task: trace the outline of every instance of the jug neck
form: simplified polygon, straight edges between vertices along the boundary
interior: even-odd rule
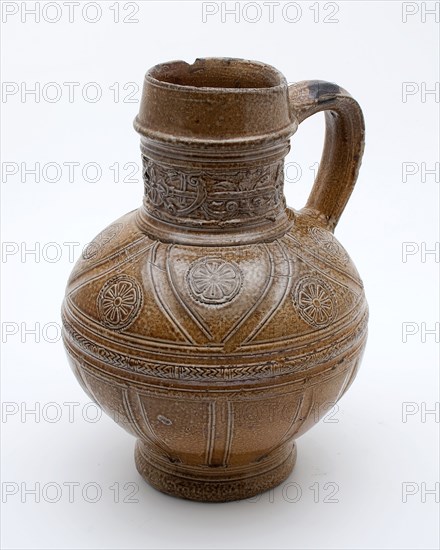
[[[287,137],[267,143],[244,145],[242,141],[235,147],[230,144],[226,147],[210,147],[208,143],[184,148],[181,144],[163,143],[143,137],[141,141],[142,165],[144,188],[143,205],[138,214],[138,221],[146,232],[161,240],[190,244],[214,245],[218,244],[260,242],[273,239],[285,233],[292,222],[287,213],[284,192],[284,158],[290,149]]]

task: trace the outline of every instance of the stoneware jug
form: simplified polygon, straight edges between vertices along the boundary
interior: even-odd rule
[[[145,76],[140,111],[133,124],[141,137],[144,190],[143,205],[109,225],[85,248],[70,277],[62,309],[64,342],[72,369],[87,394],[136,439],[135,458],[138,471],[153,487],[172,495],[200,501],[226,501],[247,498],[275,486],[289,476],[296,459],[296,439],[314,425],[345,392],[357,374],[366,341],[368,309],[358,271],[332,233],[355,185],[364,145],[364,124],[360,106],[346,91],[335,84],[322,81],[304,81],[289,86],[281,73],[265,63],[229,58],[208,58],[189,63],[176,61],[155,66]],[[283,191],[284,159],[290,148],[289,139],[303,120],[319,111],[325,111],[325,144],[318,174],[306,206],[298,211],[286,207]]]

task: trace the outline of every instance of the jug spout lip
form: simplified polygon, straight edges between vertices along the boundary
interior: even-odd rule
[[[134,122],[134,127],[142,136],[158,141],[180,143],[233,144],[267,141],[287,138],[295,132],[297,123],[289,107],[288,86],[286,79],[276,68],[262,62],[233,58],[198,58],[191,64],[181,60],[162,63],[151,68],[145,76],[139,113]]]

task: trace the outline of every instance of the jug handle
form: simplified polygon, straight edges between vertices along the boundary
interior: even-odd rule
[[[333,83],[317,80],[299,82],[289,86],[289,97],[291,110],[299,123],[317,112],[325,111],[325,139],[323,151],[316,179],[306,205],[302,211],[319,217],[325,224],[327,229],[333,232],[348,201],[355,185],[363,154],[365,138],[365,129],[363,115],[359,105],[348,92]]]

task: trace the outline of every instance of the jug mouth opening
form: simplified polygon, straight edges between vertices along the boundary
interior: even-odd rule
[[[285,77],[275,68],[262,62],[233,58],[198,58],[191,64],[181,60],[173,61],[154,66],[145,75],[139,113],[134,122],[135,129],[145,138],[162,143],[169,143],[203,149],[232,149],[255,146],[266,147],[269,142],[284,141],[296,131],[297,122],[289,106],[288,86]]]
[[[218,90],[236,92],[243,92],[249,90],[266,92],[280,89],[287,85],[285,78],[278,70],[271,66],[261,62],[234,58],[197,58],[192,65],[180,60],[156,65],[147,72],[146,79],[155,84],[161,86],[182,89],[190,89],[200,91],[209,91]]]

